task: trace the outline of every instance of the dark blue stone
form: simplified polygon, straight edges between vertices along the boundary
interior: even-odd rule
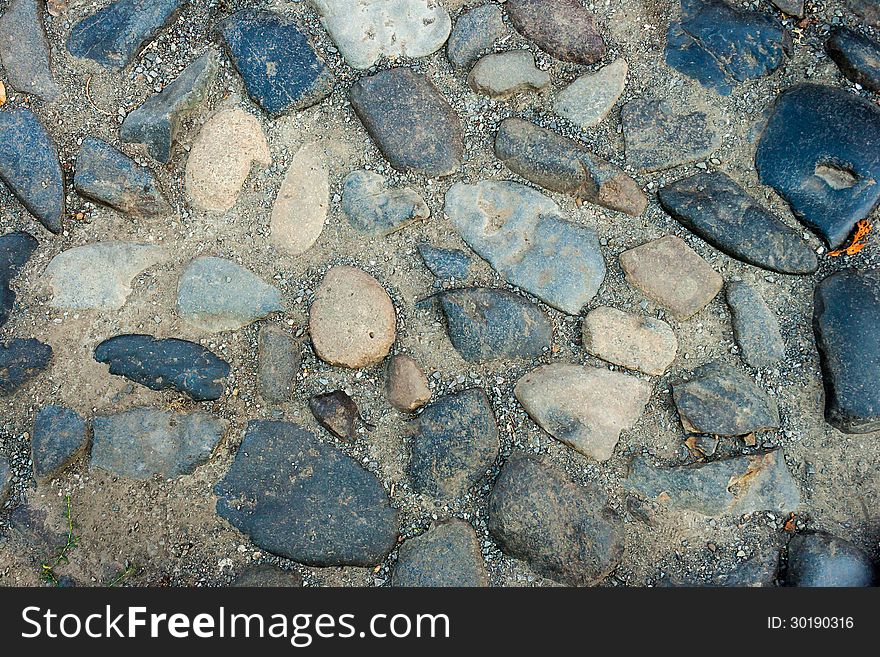
[[[320,442],[308,431],[292,423],[255,420],[249,422],[241,445],[227,474],[214,488],[218,496],[217,513],[247,535],[259,548],[309,566],[376,566],[396,546],[398,532],[398,517],[380,481],[357,462],[334,447]]]
[[[666,60],[668,65],[723,95],[729,95],[736,83],[770,74],[781,65],[790,41],[779,20],[755,11],[741,11],[720,0],[681,0],[682,13],[680,22],[672,21],[667,36]]]
[[[25,232],[19,231],[6,234],[0,237],[0,328],[5,324],[14,306],[16,295],[11,288],[11,283],[36,249],[38,245],[37,239]]]
[[[8,461],[4,458],[0,456],[0,509],[5,504],[9,497],[12,482],[11,471]]]
[[[132,60],[144,43],[150,39],[164,26],[169,24],[180,8],[185,4],[187,0],[118,0],[86,18],[72,28],[67,44],[68,51],[76,57],[91,59],[109,69],[122,69]]]
[[[785,580],[786,585],[801,587],[871,587],[875,581],[875,569],[868,554],[848,541],[824,532],[811,532],[794,536],[788,545],[788,567]]]
[[[127,334],[109,338],[95,348],[95,360],[109,364],[111,374],[122,376],[154,390],[174,389],[186,394],[196,401],[213,400],[220,398],[224,391],[223,379],[229,375],[230,365],[201,345],[177,338],[159,339],[149,335]]]
[[[814,296],[814,329],[822,368],[825,392],[825,417],[829,424],[846,433],[866,433],[880,430],[880,321],[880,268],[862,272],[850,268],[828,276],[816,288]]]
[[[103,140],[93,137],[88,137],[84,139],[76,160],[76,171],[74,179],[74,187],[79,194],[124,213],[147,217],[156,216],[170,212],[170,207],[160,192],[157,182],[152,172],[139,164]]]
[[[825,240],[830,248],[839,248],[846,243],[857,222],[870,214],[880,200],[880,109],[874,104],[842,89],[812,84],[802,84],[783,92],[778,98],[758,145],[756,162],[761,182],[771,186],[788,202],[797,218]]]
[[[273,12],[250,9],[246,9],[236,13],[219,23],[217,28],[235,67],[241,75],[251,98],[269,114],[275,116],[314,105],[331,93],[336,78],[319,57],[296,25]]]
[[[51,362],[53,355],[52,347],[33,338],[29,339],[13,339],[4,344],[0,344],[0,395],[9,395],[45,370]]]
[[[26,107],[0,111],[0,178],[30,213],[50,231],[57,234],[61,231],[62,216],[64,212],[64,196],[63,177],[55,145],[35,114]]]
[[[460,250],[435,247],[422,242],[418,247],[418,251],[429,270],[438,278],[463,280],[467,277],[472,260],[467,254]]]
[[[456,349],[466,361],[481,362],[499,359],[524,358],[537,358],[551,347],[552,327],[546,315],[534,304],[508,291],[483,288],[467,288],[445,292],[440,295],[441,306],[446,317],[449,337]]]
[[[880,93],[880,43],[865,36],[849,28],[836,28],[826,43],[826,50],[845,76],[865,88]]]
[[[84,449],[88,441],[87,427],[85,419],[71,409],[61,406],[49,405],[37,412],[31,443],[34,474],[39,481],[56,475],[69,465]]]

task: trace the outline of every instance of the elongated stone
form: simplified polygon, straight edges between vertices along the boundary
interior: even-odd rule
[[[0,344],[0,396],[10,395],[36,377],[49,367],[53,357],[53,351],[50,345],[41,342],[35,339],[24,339],[16,338]]]
[[[161,192],[153,173],[107,143],[97,138],[89,137],[84,139],[76,160],[76,172],[73,185],[79,194],[127,214],[146,217],[151,217],[169,213],[171,209]]]
[[[757,368],[771,367],[785,356],[785,345],[780,330],[777,318],[756,289],[742,281],[728,283],[726,287],[726,299],[731,309],[733,330],[744,361]]]
[[[876,92],[880,91],[880,43],[849,28],[836,28],[831,34],[826,44],[826,51],[847,78],[865,88]]]
[[[507,118],[500,124],[494,144],[495,154],[511,171],[549,190],[565,193],[580,199],[635,216],[641,215],[647,205],[647,199],[637,183],[620,168],[596,156],[580,143],[518,118]]]
[[[12,87],[20,92],[34,95],[46,101],[54,101],[59,93],[59,89],[52,76],[50,64],[50,50],[43,24],[44,14],[42,4],[37,0],[11,0],[0,19],[0,59]]]
[[[247,535],[259,548],[309,566],[376,565],[396,546],[398,533],[398,517],[381,482],[356,461],[330,445],[319,442],[312,434],[296,425],[284,422],[249,421],[243,441],[227,474],[214,488],[218,496],[217,513]]]
[[[152,38],[165,26],[169,24],[187,0],[116,0],[72,27],[67,44],[69,52],[76,57],[90,59],[109,69],[122,69],[131,61],[145,43]]]
[[[0,239],[0,329],[6,323],[14,306],[16,295],[11,286],[12,282],[36,250],[39,243],[34,237],[23,231],[18,231],[4,234]]]
[[[498,4],[489,3],[478,7],[464,11],[457,19],[447,42],[447,56],[451,64],[458,70],[465,70],[470,68],[478,59],[480,55],[491,49],[494,44],[505,32],[505,26],[502,19],[502,9]]]
[[[301,365],[300,346],[283,330],[275,325],[265,324],[260,328],[259,339],[257,377],[261,396],[269,403],[278,403],[289,401],[293,395],[297,375]]]
[[[204,347],[195,343],[175,338],[159,339],[149,335],[125,334],[104,340],[96,348],[94,354],[96,361],[108,364],[111,374],[119,375],[154,390],[174,389],[186,394],[196,401],[214,400],[221,398],[225,387],[223,381],[229,374],[230,368],[229,364]]]
[[[628,70],[628,64],[623,58],[617,60],[593,73],[588,73],[579,77],[564,89],[559,92],[553,105],[554,111],[582,128],[591,128],[602,122],[624,91]]]
[[[0,178],[27,210],[49,231],[58,234],[61,230],[65,201],[62,173],[55,145],[35,114],[27,108],[13,108],[0,111]]]
[[[505,4],[505,8],[516,30],[539,47],[554,57],[563,61],[589,65],[594,63],[603,57],[605,52],[605,43],[596,28],[594,16],[577,0],[509,0]]]
[[[277,247],[293,255],[300,255],[312,247],[322,233],[330,204],[329,187],[329,175],[327,158],[320,144],[313,142],[305,145],[296,152],[279,190],[272,211],[270,226],[270,239]]]
[[[174,81],[169,84],[159,93],[150,97],[138,108],[127,115],[124,120],[119,133],[121,140],[127,143],[136,143],[145,145],[150,156],[162,163],[167,163],[171,158],[173,144],[176,142],[181,123],[185,116],[201,105],[206,96],[209,86],[216,77],[218,66],[218,53],[212,49],[204,53],[186,67]]]
[[[813,250],[797,231],[787,226],[763,208],[726,174],[719,173],[699,173],[677,181],[660,189],[658,194],[662,207],[684,226],[726,254],[758,267],[787,274],[808,274],[818,270],[818,258]]]
[[[307,38],[296,25],[275,12],[246,8],[219,22],[216,28],[222,38],[233,64],[243,79],[249,96],[271,116],[275,117],[316,104],[331,93],[335,82],[335,77],[309,43]]]
[[[9,463],[6,458],[0,457],[0,509],[4,506],[9,498],[12,488],[12,473]]]
[[[474,185],[455,183],[446,194],[444,211],[461,237],[505,279],[561,311],[575,315],[594,297],[604,278],[606,266],[599,250],[598,237],[593,229],[566,220],[558,206],[549,198],[529,187],[517,183],[484,180]]]

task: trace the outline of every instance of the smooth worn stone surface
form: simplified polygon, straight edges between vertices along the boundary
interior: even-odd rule
[[[12,476],[11,469],[8,462],[5,458],[0,457],[0,508],[4,505],[10,496],[12,485]]]
[[[237,12],[222,21],[216,26],[232,62],[244,81],[249,96],[272,117],[309,107],[319,102],[331,93],[335,82],[335,76],[317,54],[297,25],[274,12],[247,8]]]
[[[272,564],[259,564],[246,567],[233,581],[230,585],[234,587],[263,588],[297,588],[303,586],[303,580],[301,575],[295,571],[281,568]]]
[[[721,146],[720,138],[711,118],[704,110],[676,111],[669,100],[655,100],[642,98],[628,102],[621,110],[621,120],[625,141],[625,151],[627,163],[643,172],[650,172],[667,169],[705,159]]]
[[[145,43],[156,35],[164,26],[169,24],[184,4],[186,0],[116,0],[73,26],[66,46],[74,57],[90,59],[109,69],[122,69],[131,61]]]
[[[624,91],[628,72],[627,62],[623,58],[619,58],[595,72],[585,74],[579,77],[557,94],[553,107],[553,111],[584,129],[593,127],[602,122]]]
[[[753,286],[741,281],[728,283],[726,287],[726,299],[731,311],[734,334],[744,361],[755,368],[770,368],[785,357],[785,346],[776,316]]]
[[[695,371],[691,380],[673,386],[673,398],[685,430],[691,433],[703,433],[724,436],[738,436],[779,427],[780,421],[776,402],[754,383],[752,378],[728,365],[718,362],[712,362]]]
[[[595,25],[594,16],[577,0],[509,0],[505,4],[505,8],[515,29],[526,38],[543,50],[559,60],[589,65],[595,63],[605,55],[605,44]]]
[[[309,407],[313,415],[320,425],[336,437],[352,442],[356,437],[356,424],[360,418],[358,407],[352,398],[342,390],[337,390],[315,395],[309,398]]]
[[[419,416],[415,427],[408,470],[413,490],[417,493],[445,499],[461,497],[482,480],[498,456],[500,447],[498,431],[492,407],[485,393],[478,389],[469,389],[464,391],[444,396],[425,408]]]
[[[317,143],[310,143],[301,147],[294,156],[290,166],[280,187],[272,211],[270,227],[270,239],[273,244],[292,255],[300,255],[312,247],[319,237],[324,227],[330,203],[330,189],[328,163],[323,148]]]
[[[716,297],[722,287],[723,279],[692,249],[682,240],[676,236],[668,235],[620,253],[620,263],[628,282],[638,289],[649,298],[670,310],[678,319],[685,320],[694,316]]]
[[[132,280],[143,271],[166,260],[168,255],[164,248],[155,245],[116,241],[108,241],[84,245],[63,251],[52,259],[43,274],[51,290],[52,296],[49,306],[74,310],[96,310],[106,312],[120,309],[132,291]]]
[[[309,313],[309,330],[313,347],[317,356],[329,364],[352,368],[361,368],[380,362],[389,352],[396,336],[396,313],[390,297],[377,280],[362,270],[348,266],[337,266],[329,269],[317,291]]]
[[[880,93],[880,43],[849,28],[836,28],[831,34],[826,44],[826,51],[847,78],[865,88]]]
[[[443,46],[450,34],[451,20],[447,10],[440,4],[431,0],[365,0],[355,3],[348,0],[310,0],[336,45],[348,64],[357,69],[368,69],[384,56],[394,60],[400,57],[419,58],[432,54]]]
[[[647,207],[647,199],[638,184],[620,168],[596,156],[580,143],[562,136],[554,132],[518,118],[507,118],[500,124],[494,144],[495,154],[510,170],[528,180],[550,190],[563,193],[638,217]]]
[[[477,61],[482,54],[492,49],[497,40],[505,34],[506,30],[502,18],[502,10],[500,6],[492,2],[463,12],[457,19],[448,40],[446,45],[447,57],[456,70],[467,70]]]
[[[409,187],[390,188],[382,175],[367,170],[354,170],[343,179],[341,207],[349,222],[358,232],[374,236],[381,236],[389,234],[415,221],[426,219],[431,214],[421,195]]]
[[[152,217],[170,213],[171,209],[161,192],[153,173],[103,140],[88,136],[83,142],[76,159],[74,183],[74,187],[80,195],[108,206],[121,212],[143,217]]]
[[[592,228],[566,220],[560,208],[547,196],[518,183],[485,180],[473,185],[455,183],[446,194],[444,211],[461,237],[502,276],[510,283],[532,294],[549,305],[574,316],[595,296],[605,276],[605,267],[596,233]]]
[[[11,284],[36,250],[38,246],[37,240],[29,234],[23,231],[9,232],[0,238],[0,328],[6,323],[14,307],[16,294],[12,289]]]
[[[204,331],[215,332],[236,330],[283,308],[280,290],[267,284],[254,274],[232,261],[216,257],[199,257],[189,264],[180,277],[177,293],[177,311],[186,322]]]
[[[271,164],[271,157],[265,135],[260,124],[255,117],[238,108],[227,108],[216,113],[205,123],[194,142],[186,164],[185,176],[186,190],[197,207],[203,210],[225,212],[234,206],[253,165],[257,164],[267,167]]]
[[[846,433],[866,433],[880,430],[880,333],[877,329],[880,324],[880,269],[873,269],[863,272],[847,269],[828,276],[815,289],[813,323],[822,369],[825,392],[825,418],[829,424]]]
[[[449,175],[459,170],[463,155],[461,127],[458,116],[447,100],[428,79],[409,68],[393,68],[360,79],[352,85],[349,96],[352,107],[381,152],[395,169],[423,173],[431,177]]]
[[[53,101],[59,96],[59,89],[52,76],[50,65],[50,50],[43,24],[44,13],[42,5],[38,0],[11,0],[0,19],[0,57],[10,85],[17,91],[36,96],[46,101]]]
[[[759,267],[773,271],[790,274],[808,274],[818,270],[818,257],[799,232],[787,226],[760,205],[726,174],[719,172],[696,174],[679,180],[660,189],[658,194],[662,207],[680,223],[718,249],[730,256]]]
[[[296,376],[299,372],[301,363],[300,346],[280,327],[265,323],[260,329],[257,365],[257,379],[260,394],[264,400],[270,403],[278,403],[290,401],[296,386]]]
[[[390,359],[387,367],[385,392],[389,403],[400,411],[411,412],[419,408],[429,401],[432,395],[427,377],[418,364],[413,358],[405,354],[397,354]]]
[[[523,376],[517,383],[514,390],[515,396],[535,422],[553,437],[586,456],[601,462],[611,458],[622,431],[632,428],[641,416],[650,396],[651,388],[649,383],[629,375],[604,369],[561,363],[540,366]]]
[[[205,412],[176,413],[143,407],[109,415],[98,415],[93,420],[93,444],[91,454],[91,466],[131,479],[147,479],[155,475],[170,478],[192,473],[197,467],[207,461],[226,430],[229,421],[216,418]]]
[[[527,50],[511,50],[484,55],[472,69],[468,77],[468,84],[474,92],[494,98],[506,98],[519,93],[542,90],[550,85],[550,77],[548,73],[537,68],[532,53]]]
[[[804,17],[804,0],[771,0],[773,5],[786,14],[800,18]]]
[[[18,199],[27,210],[49,231],[56,234],[60,232],[65,206],[64,183],[57,150],[52,140],[35,114],[27,108],[0,109],[0,179]]]
[[[41,409],[36,415],[31,442],[31,451],[34,475],[40,481],[45,481],[59,474],[86,449],[89,439],[86,420],[73,410],[62,406],[50,405]]]
[[[485,288],[466,288],[442,292],[439,298],[440,304],[447,321],[447,332],[454,347],[466,361],[478,363],[502,359],[537,358],[550,349],[552,340],[552,326],[548,318],[536,305],[510,291]]]
[[[126,116],[119,130],[120,139],[127,143],[143,144],[151,157],[162,163],[167,163],[171,160],[172,148],[177,139],[181,123],[185,117],[200,106],[207,95],[208,89],[217,75],[219,57],[216,51],[211,49],[189,64],[174,81],[163,88],[161,92],[150,97],[139,107]]]
[[[653,467],[643,456],[638,456],[632,461],[629,477],[623,482],[626,487],[647,498],[657,501],[675,511],[687,510],[706,516],[714,517],[726,515],[735,516],[764,511],[787,513],[797,511],[801,501],[800,491],[787,466],[781,449],[753,456],[738,456],[708,463],[671,467]]]
[[[678,347],[678,342],[672,329],[667,323],[656,318],[628,313],[611,307],[602,306],[592,310],[586,315],[582,324],[582,341],[585,351],[608,362],[651,375],[661,376],[675,359]]]
[[[617,567],[623,557],[625,532],[622,519],[609,507],[606,494],[593,484],[582,486],[572,481],[566,473],[555,465],[540,461],[536,457],[514,454],[504,466],[493,488],[489,502],[488,528],[492,537],[506,554],[525,561],[538,574],[570,586],[591,586],[599,583]]]
[[[787,569],[785,580],[786,586],[807,587],[869,587],[874,585],[876,580],[876,571],[868,554],[848,541],[825,532],[808,532],[796,535],[789,541]]]
[[[761,12],[740,10],[721,0],[681,0],[681,21],[672,21],[667,32],[666,61],[668,65],[723,95],[729,95],[736,84],[770,74],[784,63],[786,51],[791,47],[790,38],[779,20]]]
[[[833,249],[839,248],[847,242],[857,222],[868,216],[880,201],[880,150],[876,146],[880,141],[880,107],[843,89],[812,84],[801,84],[787,90],[778,97],[758,145],[755,161],[761,182],[771,186],[789,203],[795,216],[824,240]]]
[[[876,28],[880,26],[880,2],[877,0],[844,0],[844,3],[854,12],[863,19],[870,25]]]
[[[15,338],[0,344],[0,395],[9,395],[32,380],[49,367],[53,357],[53,350],[49,345],[32,338],[28,339]]]
[[[489,587],[488,574],[476,533],[470,523],[457,519],[449,519],[435,524],[425,533],[407,540],[401,545],[392,577],[392,585],[400,587]]]
[[[158,339],[150,335],[124,334],[104,340],[95,349],[94,356],[96,361],[108,364],[110,373],[121,376],[154,390],[173,389],[186,394],[195,401],[216,400],[222,396],[225,388],[224,379],[230,374],[230,367],[228,363],[206,348],[198,344],[175,338]]]
[[[398,515],[380,481],[357,462],[332,446],[320,442],[308,431],[292,423],[254,420],[248,423],[244,439],[227,474],[214,488],[218,496],[217,513],[248,536],[261,549],[309,566],[375,566],[396,546],[398,534]]]
[[[425,264],[432,274],[438,278],[463,280],[467,277],[473,260],[461,250],[436,247],[422,242],[417,248]]]

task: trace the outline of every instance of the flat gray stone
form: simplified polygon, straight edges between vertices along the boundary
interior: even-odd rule
[[[469,523],[456,519],[436,523],[425,533],[407,540],[401,545],[392,577],[392,585],[400,587],[489,587],[489,578],[475,531]]]
[[[426,266],[435,277],[442,279],[456,279],[460,281],[467,278],[473,260],[460,249],[449,249],[433,246],[426,243],[420,243],[417,248]]]
[[[517,94],[545,89],[550,83],[550,75],[536,67],[534,57],[529,50],[511,50],[488,54],[482,57],[472,69],[468,77],[468,84],[474,92],[494,98],[507,98]]]
[[[352,226],[361,233],[374,236],[383,236],[395,231],[415,221],[426,219],[430,212],[423,198],[415,191],[408,187],[389,188],[385,178],[379,174],[364,170],[356,170],[347,175],[343,181],[341,207]]]
[[[745,282],[731,282],[726,285],[726,300],[731,309],[734,334],[744,361],[755,368],[769,368],[785,357],[785,345],[780,330],[777,318],[756,289]]]
[[[763,511],[786,513],[797,511],[801,503],[800,489],[787,468],[781,449],[759,455],[734,457],[708,463],[673,467],[653,467],[645,457],[639,456],[632,461],[629,477],[623,482],[626,487],[646,498],[655,500],[674,511],[686,510],[712,517],[741,515]]]
[[[216,257],[199,257],[190,263],[180,277],[177,294],[177,311],[183,319],[200,330],[215,332],[236,330],[283,308],[280,290],[267,284],[254,274],[232,261]]]
[[[0,509],[6,503],[10,496],[12,485],[12,475],[10,466],[6,458],[0,457]]]
[[[155,475],[170,478],[192,473],[198,466],[207,462],[226,430],[228,422],[204,412],[177,413],[142,407],[110,415],[98,415],[93,420],[93,442],[90,465],[130,479],[147,479]]]
[[[37,0],[11,0],[0,19],[0,57],[10,85],[19,92],[30,94],[50,102],[58,97],[59,89],[52,76],[50,65],[50,50],[43,25],[44,13],[42,3]]]
[[[46,481],[59,474],[84,452],[88,445],[89,438],[86,420],[71,409],[62,406],[50,405],[42,408],[36,415],[31,442],[31,453],[35,478],[40,481]]]
[[[0,396],[6,396],[12,394],[38,376],[50,366],[53,358],[53,350],[51,346],[32,338],[14,338],[4,342],[0,342]]]
[[[846,540],[825,532],[808,532],[793,536],[788,546],[788,558],[785,582],[786,586],[809,587],[870,587],[876,583],[876,571],[869,555],[863,550]]]
[[[605,276],[605,264],[599,249],[598,237],[592,228],[566,220],[558,206],[549,198],[531,188],[514,182],[485,180],[473,185],[455,183],[446,194],[444,211],[461,237],[502,276],[510,283],[532,294],[549,305],[575,316],[595,296]]]
[[[480,56],[491,49],[499,38],[505,34],[506,29],[502,19],[502,10],[500,6],[492,2],[463,12],[457,19],[447,42],[446,48],[449,61],[457,70],[465,70],[470,69]]]
[[[624,59],[619,58],[595,72],[583,74],[558,93],[553,105],[553,111],[584,129],[594,127],[604,120],[624,91],[628,72],[628,64]]]
[[[301,363],[300,345],[281,328],[270,324],[265,324],[260,328],[258,354],[257,377],[260,394],[266,402],[274,404],[290,401],[296,386],[296,376],[299,372]]]

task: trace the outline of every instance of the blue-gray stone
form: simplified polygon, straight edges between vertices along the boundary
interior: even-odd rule
[[[731,309],[733,330],[744,361],[755,368],[767,368],[773,366],[785,356],[785,346],[776,316],[755,288],[742,281],[728,283],[726,287],[726,300]]]
[[[76,157],[76,172],[74,178],[74,186],[77,192],[83,196],[108,206],[121,212],[137,216],[152,217],[168,213],[172,210],[158,188],[158,184],[152,172],[139,164],[103,140],[93,137],[86,137]]]
[[[426,203],[420,195],[409,187],[387,188],[385,178],[378,174],[364,170],[356,170],[347,175],[343,182],[341,205],[342,209],[352,226],[361,233],[377,236],[386,235],[397,230],[414,221],[427,218],[430,213]]]
[[[666,60],[669,65],[723,95],[729,95],[737,83],[767,75],[782,65],[786,51],[790,48],[790,39],[778,20],[759,12],[739,10],[720,0],[681,0],[681,20],[671,22],[667,34]]]
[[[76,57],[90,59],[109,69],[122,69],[134,58],[141,46],[172,20],[188,0],[117,0],[84,19],[72,28],[67,44],[69,52]]]
[[[807,587],[870,587],[875,583],[876,571],[868,554],[848,541],[824,532],[809,532],[793,536],[788,547],[788,565],[785,580],[786,586]]]
[[[451,279],[464,280],[468,275],[472,260],[467,254],[460,250],[436,247],[425,243],[420,243],[417,248],[425,264],[434,276],[441,279]]]
[[[14,306],[16,295],[11,287],[11,283],[35,251],[38,245],[37,239],[22,230],[3,235],[0,239],[0,328],[6,323]]]
[[[88,442],[87,425],[85,419],[71,409],[61,406],[52,405],[42,408],[36,415],[31,442],[31,447],[34,475],[40,481],[49,479],[60,473],[85,450]]]
[[[851,29],[841,27],[834,30],[826,43],[826,50],[845,76],[852,81],[871,91],[880,92],[880,43]]]
[[[228,421],[215,418],[210,414],[203,412],[177,413],[149,408],[141,407],[110,415],[97,415],[93,421],[93,442],[90,465],[124,477],[135,479],[147,479],[155,475],[169,478],[191,473],[200,465],[207,461],[226,430]]]
[[[856,224],[870,214],[880,201],[880,108],[875,104],[839,88],[810,84],[801,84],[786,90],[778,98],[759,142],[755,159],[761,182],[774,188],[789,204],[796,217],[827,242],[829,248],[839,248],[846,243]]]
[[[721,251],[744,262],[773,271],[790,274],[809,274],[818,270],[818,257],[799,232],[787,226],[760,205],[726,174],[718,172],[696,174],[677,181],[660,189],[658,195],[662,207],[684,226]]]
[[[469,70],[480,56],[491,49],[497,40],[504,34],[506,29],[502,19],[503,12],[500,6],[494,3],[490,3],[464,11],[457,19],[447,42],[447,56],[453,67],[459,70]]]
[[[56,234],[60,232],[65,200],[63,178],[56,147],[40,121],[32,111],[26,108],[14,108],[0,111],[0,178],[28,211],[47,229]]]
[[[815,288],[813,323],[823,376],[825,392],[825,418],[828,423],[845,433],[866,433],[880,430],[880,330],[880,268],[862,272],[852,269],[846,269],[828,276]]]
[[[0,343],[0,396],[9,395],[47,369],[52,360],[53,352],[52,347],[33,338],[27,339],[14,338],[4,344]]]
[[[392,577],[392,585],[399,587],[489,587],[489,579],[478,538],[473,528],[468,522],[454,518],[434,524],[426,533],[407,540],[401,545]]]
[[[441,307],[447,319],[447,330],[452,344],[465,360],[472,362],[483,362],[500,359],[537,358],[550,349],[552,338],[552,326],[546,315],[533,303],[508,291],[485,288],[468,288],[443,292],[439,297]]]
[[[127,115],[124,120],[119,133],[122,142],[144,144],[151,157],[162,163],[167,163],[171,157],[172,147],[176,140],[178,131],[183,117],[201,105],[207,94],[208,88],[216,76],[218,65],[218,56],[215,50],[209,50],[187,66],[174,81],[169,84],[159,93],[149,98],[138,108]]]
[[[12,479],[11,469],[8,462],[5,458],[0,457],[0,509],[5,504],[9,497],[11,491]]]
[[[10,85],[19,92],[31,94],[47,101],[54,101],[59,93],[59,89],[52,76],[50,66],[50,50],[43,25],[44,11],[42,2],[38,0],[11,0],[0,19],[0,57]]]
[[[483,479],[499,454],[499,437],[492,407],[485,393],[478,389],[471,389],[445,396],[429,406],[419,415],[415,429],[408,472],[415,492],[441,498],[456,498],[461,496]]]
[[[309,566],[376,566],[396,546],[398,532],[398,515],[380,481],[357,462],[334,447],[320,442],[308,431],[292,423],[255,420],[249,422],[242,442],[227,474],[214,488],[218,496],[217,513],[248,536],[258,548]]]
[[[221,21],[217,27],[233,64],[242,77],[249,96],[272,117],[306,108],[319,102],[331,93],[335,82],[335,77],[296,25],[273,12],[253,9],[244,9]]]
[[[96,347],[94,354],[96,360],[109,365],[110,374],[121,376],[154,390],[176,389],[197,401],[214,400],[221,398],[225,388],[223,380],[229,375],[230,365],[206,348],[198,344],[177,338],[158,339],[150,335],[124,334],[105,340]]]

